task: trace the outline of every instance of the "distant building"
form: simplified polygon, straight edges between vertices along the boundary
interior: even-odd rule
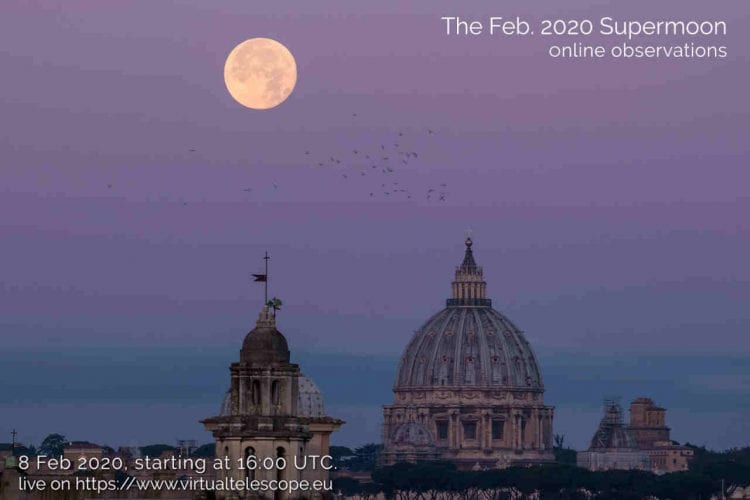
[[[641,397],[631,402],[630,409],[630,420],[628,428],[631,434],[640,448],[644,449],[653,447],[656,442],[669,441],[670,428],[665,425],[666,413],[666,409],[656,406],[651,398]]]
[[[483,270],[475,261],[472,249],[473,241],[468,237],[462,263],[456,268],[451,297],[444,308],[428,319],[412,337],[401,358],[393,388],[394,402],[384,407],[384,448],[380,461],[386,465],[401,461],[444,460],[453,462],[461,469],[493,468],[550,462],[554,459],[552,451],[552,425],[554,408],[544,404],[544,387],[537,359],[524,333],[505,316],[493,308],[491,299],[487,298]]]
[[[688,470],[690,461],[693,457],[693,452],[691,448],[675,444],[670,438],[670,428],[666,426],[666,409],[657,406],[651,398],[639,397],[630,404],[630,421],[628,429],[635,440],[639,449],[646,451],[650,458],[650,469],[657,473],[664,473]]]
[[[12,454],[3,453],[4,458],[3,459],[0,471],[0,498],[4,500],[21,500],[27,498],[27,494],[22,497],[22,493],[18,490],[18,481],[20,474],[18,470],[16,457]],[[4,452],[8,450],[3,450]]]
[[[670,438],[670,428],[666,426],[666,409],[659,407],[649,398],[639,397],[630,404],[630,425],[624,426],[621,407],[612,401],[605,402],[605,413],[588,450],[578,453],[578,466],[593,470],[626,469],[638,469],[649,470],[658,474],[688,470],[693,454],[693,449],[674,443]]]
[[[8,443],[0,443],[0,473],[5,469],[6,459],[14,456],[14,444]],[[8,461],[14,463],[12,460]]]
[[[100,458],[104,456],[107,450],[106,448],[96,444],[84,441],[74,441],[65,445],[63,452],[64,459],[65,458],[75,462],[82,458]]]
[[[231,470],[221,469],[217,474],[217,479],[254,480],[325,480],[329,476],[327,471],[310,463],[302,471],[293,465],[296,457],[298,464],[304,464],[305,457],[329,454],[329,436],[342,425],[343,421],[325,415],[322,397],[314,383],[302,374],[298,365],[290,362],[290,353],[286,338],[276,329],[276,321],[268,307],[264,307],[253,330],[245,337],[238,362],[231,364],[231,383],[219,415],[202,421],[207,430],[211,431],[215,440],[217,457],[227,457],[233,466]],[[285,470],[263,467],[259,470],[238,467],[238,460],[244,460],[253,455],[260,461],[282,457],[288,461]],[[301,491],[283,498],[295,498],[299,496],[310,498],[320,497],[323,493]],[[263,498],[264,492],[248,492],[243,498]],[[217,499],[227,498],[226,493],[217,491]],[[274,496],[274,492],[265,492],[269,498]],[[232,498],[237,498],[237,492],[232,492]]]
[[[629,470],[633,469],[644,470],[649,469],[649,458],[646,453],[638,449],[636,442],[630,432],[623,423],[622,410],[619,404],[613,401],[605,401],[604,414],[587,451],[577,453],[577,465],[593,471],[618,469]]]

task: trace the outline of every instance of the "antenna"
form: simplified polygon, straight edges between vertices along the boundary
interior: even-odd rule
[[[266,251],[264,256],[263,258],[265,262],[265,274],[266,278],[264,284],[264,305],[267,305],[268,301],[268,263],[270,259],[270,257],[267,251]]]

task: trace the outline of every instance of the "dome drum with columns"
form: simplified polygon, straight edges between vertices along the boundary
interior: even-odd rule
[[[414,335],[402,355],[394,385],[394,404],[384,407],[384,450],[382,459],[385,464],[426,459],[449,460],[464,468],[494,468],[523,463],[542,463],[552,460],[551,445],[553,408],[544,404],[542,378],[535,355],[524,335],[508,318],[492,308],[491,300],[487,298],[483,272],[474,259],[471,239],[467,239],[464,260],[457,268],[452,286],[452,297],[448,299],[445,308],[428,319]]]

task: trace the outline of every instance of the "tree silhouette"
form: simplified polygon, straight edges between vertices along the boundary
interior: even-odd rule
[[[64,448],[67,443],[66,437],[58,433],[54,433],[48,435],[42,442],[39,450],[41,455],[54,456],[62,455]]]

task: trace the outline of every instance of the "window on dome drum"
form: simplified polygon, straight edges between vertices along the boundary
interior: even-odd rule
[[[504,437],[504,424],[505,424],[504,420],[492,420],[492,440],[502,440]]]
[[[463,422],[463,434],[464,439],[472,440],[476,439],[476,434],[477,426],[476,422]]]
[[[437,436],[438,440],[448,440],[448,421],[444,420],[437,420],[436,423]]]
[[[254,405],[259,405],[261,401],[261,393],[260,382],[254,379],[251,386],[251,400]]]
[[[277,406],[280,402],[280,383],[277,379],[272,382],[271,391],[271,396],[272,404]]]

